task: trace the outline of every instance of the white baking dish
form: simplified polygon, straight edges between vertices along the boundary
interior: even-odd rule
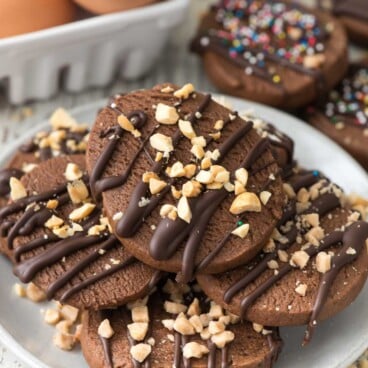
[[[18,104],[30,99],[42,99],[50,97],[57,92],[62,71],[62,86],[68,91],[77,92],[87,87],[107,85],[118,72],[123,78],[130,79],[138,78],[146,73],[157,59],[164,47],[173,28],[180,24],[186,15],[190,0],[168,0],[157,4],[124,12],[99,16],[36,32],[0,40],[0,80],[6,80],[9,102]]]

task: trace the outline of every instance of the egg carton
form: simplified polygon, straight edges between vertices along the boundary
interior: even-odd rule
[[[21,104],[28,100],[49,98],[57,92],[60,85],[68,92],[78,92],[89,87],[99,87],[106,86],[112,79],[118,75],[128,80],[139,78],[149,71],[162,51],[172,30],[183,21],[189,7],[189,0],[168,0],[150,6],[114,14],[99,16],[28,34],[7,38],[0,40],[0,80],[5,82],[9,101],[14,104]]]

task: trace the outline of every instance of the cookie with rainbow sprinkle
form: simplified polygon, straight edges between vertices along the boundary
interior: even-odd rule
[[[202,20],[196,37],[192,42],[192,50],[201,56],[208,76],[219,89],[229,94],[287,109],[294,109],[305,105],[323,95],[341,80],[347,68],[346,35],[342,25],[324,12],[317,13],[285,1],[223,0],[209,10]]]
[[[347,75],[337,88],[331,91],[326,102],[317,107],[312,107],[307,110],[308,120],[312,125],[320,130],[334,140],[344,148],[362,164],[368,170],[368,152],[367,148],[368,140],[368,65],[361,65],[352,65]]]

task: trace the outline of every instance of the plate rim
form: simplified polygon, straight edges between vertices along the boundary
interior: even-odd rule
[[[281,110],[262,104],[218,93],[213,93],[212,97],[223,97],[232,104],[244,104],[244,111],[246,107],[255,111],[256,115],[263,119],[262,114],[258,114],[258,109],[265,110],[275,114],[275,118],[276,122],[272,122],[277,126],[277,117],[287,116],[287,118],[295,121],[298,125],[302,124],[307,131],[311,131],[316,134],[329,145],[330,145],[348,160],[360,174],[368,180],[368,174],[358,162],[347,152],[331,139],[323,134],[315,128],[309,125],[301,119]],[[15,355],[17,359],[31,368],[53,368],[40,360],[28,350],[20,344],[2,324],[0,324],[0,342]],[[6,163],[14,152],[14,149],[22,144],[25,140],[33,135],[38,131],[48,126],[48,118],[44,118],[14,140],[8,143],[8,146],[0,154],[0,160],[2,164]],[[66,109],[73,117],[83,113],[95,111],[97,113],[98,109],[106,105],[109,97],[105,97],[83,105]],[[351,364],[362,355],[367,348],[366,344],[363,340],[345,360],[340,362],[338,366],[330,368],[344,368]],[[37,115],[32,118],[33,120],[37,119]],[[88,123],[93,125],[93,122]]]

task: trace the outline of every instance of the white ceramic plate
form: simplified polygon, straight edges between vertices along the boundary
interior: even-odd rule
[[[301,347],[304,327],[282,328],[282,336],[285,342],[285,348],[277,364],[277,368],[345,368],[360,356],[368,346],[368,283],[362,293],[352,306],[334,318],[320,325],[310,345],[305,348]],[[19,298],[12,294],[12,286],[16,281],[11,272],[11,266],[5,259],[0,258],[0,341],[11,350],[28,366],[34,368],[57,368],[74,367],[83,368],[87,367],[79,350],[67,354],[54,347],[52,343],[53,328],[43,323],[40,306]],[[322,171],[348,192],[354,191],[368,197],[368,175],[347,153],[321,134],[294,117],[271,108],[229,97],[227,99],[239,113],[252,107],[260,117],[272,122],[291,136],[296,141],[296,156],[302,165],[311,168],[317,168]],[[106,101],[100,101],[71,111],[78,121],[93,121],[97,110],[104,105]],[[11,144],[0,155],[0,166],[4,165],[11,154],[20,143],[40,129],[46,127],[48,123],[42,123],[31,130],[19,140]]]

